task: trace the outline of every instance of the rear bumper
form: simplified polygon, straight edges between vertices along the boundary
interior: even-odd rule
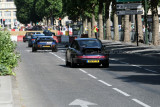
[[[86,59],[80,58],[82,59],[76,58],[73,59],[74,63],[79,64],[98,64],[109,63],[109,58],[97,59]],[[88,60],[90,61],[93,60],[93,61],[98,60],[100,62],[93,63],[89,63]]]
[[[36,46],[35,48],[38,50],[51,50],[56,48],[56,46],[44,47],[41,46],[41,47]]]

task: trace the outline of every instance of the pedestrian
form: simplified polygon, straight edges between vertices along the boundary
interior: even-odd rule
[[[94,30],[96,39],[98,39],[98,30],[97,26],[94,26]]]

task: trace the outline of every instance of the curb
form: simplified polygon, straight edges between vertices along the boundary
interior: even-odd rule
[[[9,76],[0,76],[0,107],[13,107],[13,101],[12,88],[11,77]]]
[[[130,46],[128,45],[139,48],[142,48],[147,47],[145,48],[154,49],[152,50],[157,49],[159,50],[155,50],[160,53],[160,47],[160,46],[156,46],[148,45],[140,44],[139,46],[135,46],[137,45],[133,43],[128,42],[130,43],[126,43],[118,41],[104,40],[102,40],[102,43],[108,43],[119,44],[127,46]],[[160,59],[159,55],[160,56],[160,54],[158,55],[154,55],[154,53],[145,54],[139,53],[135,53],[137,52],[133,53],[131,53],[139,56],[140,56],[152,58],[156,59]]]

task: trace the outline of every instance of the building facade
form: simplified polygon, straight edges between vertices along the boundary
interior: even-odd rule
[[[0,0],[0,17],[1,21],[0,19],[0,24],[3,28],[3,26],[8,28],[11,29],[16,26],[18,26],[18,22],[16,16],[16,7],[14,3],[14,0]],[[4,23],[5,21],[5,25]]]

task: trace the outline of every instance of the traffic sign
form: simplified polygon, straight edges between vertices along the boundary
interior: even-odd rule
[[[116,7],[118,9],[141,9],[142,7],[142,3],[130,3],[128,4],[117,4]]]
[[[143,10],[125,10],[123,11],[117,11],[117,15],[132,15],[139,14],[143,14]]]
[[[139,2],[143,0],[116,0],[116,2],[135,2],[139,1]]]

